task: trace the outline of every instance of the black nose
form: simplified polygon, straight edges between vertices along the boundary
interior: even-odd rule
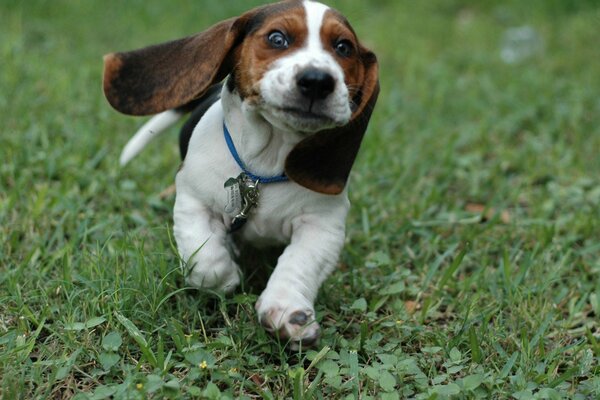
[[[313,100],[319,100],[325,98],[334,91],[335,85],[335,78],[330,74],[321,70],[313,68],[309,68],[299,73],[296,78],[298,87],[300,92],[303,95]]]

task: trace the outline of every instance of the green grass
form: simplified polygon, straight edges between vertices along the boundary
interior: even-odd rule
[[[521,399],[600,398],[600,79],[598,35],[600,4],[596,1],[458,1],[336,0],[334,4],[348,16],[364,40],[377,51],[381,66],[382,95],[352,177],[348,238],[338,271],[325,283],[316,307],[324,330],[319,349],[291,352],[257,325],[253,307],[265,276],[250,271],[241,290],[225,298],[184,288],[170,234],[172,199],[158,196],[172,182],[179,162],[175,131],[157,140],[124,171],[117,166],[118,153],[141,120],[120,115],[109,108],[101,93],[101,56],[109,51],[130,49],[190,34],[249,7],[253,2],[135,1],[131,2],[3,1],[0,5],[0,376],[0,398],[225,398],[512,398]],[[507,28],[526,25],[533,27],[543,40],[545,50],[518,64],[504,64],[499,56],[501,38]]]

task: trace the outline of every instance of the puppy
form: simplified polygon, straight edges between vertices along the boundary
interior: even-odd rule
[[[122,165],[127,162],[157,133],[175,122],[188,111],[195,110],[179,136],[183,162],[176,176],[176,198],[174,210],[174,233],[180,255],[187,272],[187,283],[197,287],[230,292],[239,284],[241,273],[235,258],[231,237],[259,246],[285,245],[271,278],[256,304],[259,322],[269,331],[297,345],[314,343],[319,335],[319,326],[315,319],[314,303],[319,287],[336,266],[345,239],[345,224],[349,203],[345,186],[379,93],[377,60],[374,53],[361,45],[348,21],[338,12],[316,1],[289,0],[253,9],[238,17],[223,21],[196,35],[130,52],[107,54],[104,59],[104,92],[110,104],[118,111],[132,115],[157,114],[139,131],[125,148],[121,158]]]

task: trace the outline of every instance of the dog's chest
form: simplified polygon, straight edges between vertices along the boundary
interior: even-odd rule
[[[228,191],[224,185],[229,179],[239,176],[241,170],[228,149],[223,134],[223,111],[217,102],[206,114],[199,123],[191,138],[187,155],[177,177],[178,190],[184,190],[226,226],[230,226],[234,215],[227,213]],[[257,204],[249,213],[247,221],[237,234],[245,240],[258,244],[288,243],[292,234],[294,220],[309,212],[323,212],[323,207],[335,208],[344,205],[344,196],[326,196],[308,190],[291,181],[283,182],[258,184],[259,195]]]
[[[177,178],[178,190],[183,190],[192,196],[198,203],[207,208],[214,217],[229,227],[234,216],[225,212],[228,201],[228,191],[224,184],[231,178],[237,177],[241,172],[240,168],[229,151],[223,135],[223,111],[217,102],[206,114],[195,129],[190,141],[188,153]],[[237,235],[254,244],[282,244],[289,243],[293,230],[295,221],[308,215],[319,215],[344,218],[348,207],[346,193],[334,196],[315,193],[291,181],[285,182],[258,184],[259,197],[256,206],[250,211],[247,221]]]

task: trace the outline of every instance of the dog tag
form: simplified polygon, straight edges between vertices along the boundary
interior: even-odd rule
[[[242,211],[243,213],[248,214],[254,206],[255,207],[258,203],[259,195],[258,186],[258,182],[254,182],[246,177],[242,186],[242,193],[243,203],[244,207]]]
[[[234,216],[239,214],[242,210],[242,196],[240,188],[240,176],[237,178],[230,178],[225,182],[224,186],[227,193],[227,201],[225,207],[225,212],[229,215]]]
[[[233,232],[241,228],[247,220],[252,209],[258,205],[259,193],[258,186],[258,182],[255,182],[250,179],[243,173],[235,179],[241,195],[241,211],[233,218],[229,232]]]

